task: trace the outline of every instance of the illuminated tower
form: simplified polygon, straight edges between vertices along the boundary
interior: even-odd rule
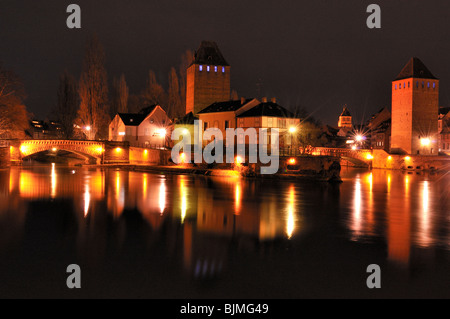
[[[418,58],[411,58],[409,61],[392,83],[392,113],[391,136],[391,152],[406,152],[407,154],[438,155],[438,125],[439,95],[439,81],[426,67]]]
[[[352,128],[352,117],[349,111],[345,105],[343,109],[343,110],[340,116],[339,115],[338,127],[341,128]]]
[[[209,41],[203,41],[195,54],[194,60],[187,69],[186,90],[186,113],[192,112],[196,114],[203,109],[215,102],[228,101],[230,98],[230,67],[222,55],[216,43]]]

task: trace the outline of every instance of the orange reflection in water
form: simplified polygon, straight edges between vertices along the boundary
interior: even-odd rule
[[[295,189],[293,184],[291,184],[289,188],[288,202],[287,209],[286,230],[286,234],[289,239],[291,238],[295,228],[295,209],[294,205],[295,199]]]

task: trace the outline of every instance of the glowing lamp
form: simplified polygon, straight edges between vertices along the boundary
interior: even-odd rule
[[[86,126],[85,128],[88,132],[89,130],[90,132],[91,128],[90,126]]]
[[[428,146],[430,143],[430,139],[428,138],[422,138],[420,141],[421,145],[424,146]]]
[[[185,163],[186,158],[186,154],[185,153],[181,153],[180,156],[181,163]]]
[[[146,148],[144,151],[145,156],[146,155],[148,154],[148,150]]]
[[[295,133],[297,129],[295,128],[297,127],[292,126],[289,128],[289,132],[291,133]]]
[[[356,140],[359,142],[363,140],[363,136],[361,135],[356,135]]]
[[[370,154],[367,154],[366,159],[368,160],[372,160],[373,158],[374,157]]]
[[[119,136],[125,136],[125,132],[119,132]]]
[[[356,150],[357,148],[354,144],[352,147],[352,150]]]
[[[52,150],[54,152],[58,151],[57,150],[57,148],[53,147]]]
[[[236,164],[240,164],[244,161],[243,160],[241,156],[236,156],[235,161]]]
[[[189,133],[188,129],[183,129],[182,132],[183,135],[187,135]]]
[[[159,135],[164,136],[166,135],[166,129],[162,128],[160,129],[158,129],[157,132]]]
[[[114,149],[116,150],[115,151],[118,153],[122,151],[123,150],[119,147],[118,147]]]
[[[288,162],[290,165],[294,165],[296,162],[295,158],[290,158],[288,161]]]
[[[407,161],[408,161],[412,158],[410,156],[406,156],[404,159]]]
[[[388,160],[392,160],[392,156],[388,156],[387,160],[388,158]]]

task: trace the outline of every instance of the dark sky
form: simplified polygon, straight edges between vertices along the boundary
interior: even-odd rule
[[[28,96],[25,104],[40,119],[46,118],[55,102],[59,74],[66,69],[78,78],[80,72],[86,40],[91,34],[96,33],[105,48],[107,69],[110,83],[113,77],[124,73],[132,93],[138,93],[143,89],[148,70],[153,68],[159,81],[166,85],[170,66],[179,67],[181,54],[187,49],[197,49],[202,40],[215,40],[231,67],[233,88],[240,96],[257,97],[257,83],[262,83],[260,96],[277,97],[280,104],[288,108],[301,104],[324,122],[335,126],[343,105],[347,104],[356,121],[361,121],[384,106],[390,106],[390,83],[413,55],[419,57],[436,77],[441,78],[440,105],[450,106],[450,4],[449,0],[423,1],[410,0],[394,1],[335,0],[329,1],[201,0],[178,1],[166,0],[70,0],[42,0],[36,1],[2,0],[0,4],[0,59],[4,66],[13,70],[23,79]],[[367,5],[375,2],[381,6],[382,29],[367,29]],[[82,29],[68,29],[66,8],[71,2],[81,6]]]

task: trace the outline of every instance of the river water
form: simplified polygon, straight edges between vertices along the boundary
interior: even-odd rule
[[[450,297],[450,175],[377,170],[342,169],[343,184],[335,184],[266,179],[243,179],[235,177],[212,177],[145,173],[123,170],[48,165],[14,167],[0,171],[0,297],[127,298],[305,298]],[[67,267],[76,263],[81,269],[81,289],[67,289]],[[368,289],[366,281],[371,274],[366,270],[371,263],[380,266],[381,288]]]

